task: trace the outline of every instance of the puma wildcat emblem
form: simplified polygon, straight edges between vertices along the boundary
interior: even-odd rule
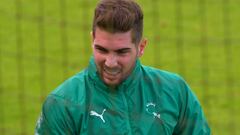
[[[90,111],[90,115],[93,116],[99,117],[103,122],[104,124],[105,122],[105,121],[103,117],[104,111],[105,113],[106,109],[104,109],[101,114],[98,114],[98,113],[94,111]]]

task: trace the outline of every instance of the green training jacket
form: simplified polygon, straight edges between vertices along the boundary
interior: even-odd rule
[[[210,129],[207,122],[197,97],[193,94],[189,87],[183,79],[177,75],[165,71],[141,65],[139,60],[136,61],[136,65],[133,71],[127,79],[118,86],[117,90],[112,90],[107,87],[100,78],[97,73],[96,66],[92,57],[89,65],[85,70],[67,80],[62,84],[47,97],[43,105],[41,114],[37,123],[35,131],[35,135],[120,135],[210,135]]]

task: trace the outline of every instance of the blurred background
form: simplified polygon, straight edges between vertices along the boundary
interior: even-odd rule
[[[66,79],[82,70],[88,65],[89,57],[91,56],[90,35],[93,12],[95,5],[98,0],[1,0],[0,3],[0,112],[0,135],[29,135],[33,134],[37,119],[40,113],[42,103],[48,94],[61,83]],[[240,16],[239,0],[137,0],[142,7],[145,15],[144,21],[144,35],[148,38],[149,43],[141,60],[143,64],[148,65],[177,73],[184,77],[198,97],[202,105],[214,135],[240,135],[240,130],[238,122],[240,121],[240,59]]]

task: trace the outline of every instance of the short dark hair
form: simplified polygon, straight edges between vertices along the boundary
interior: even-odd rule
[[[142,37],[143,29],[143,13],[140,6],[133,0],[101,0],[98,4],[95,9],[95,12],[93,20],[93,24],[92,28],[93,36],[95,36],[95,33],[96,27],[111,33],[126,32],[130,30],[132,31],[132,42],[136,44],[138,44],[140,41]]]

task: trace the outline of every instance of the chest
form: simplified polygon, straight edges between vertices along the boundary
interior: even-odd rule
[[[85,123],[82,131],[88,134],[103,134],[126,135],[146,135],[150,134],[152,135],[156,134],[161,135],[171,135],[177,122],[178,114],[178,106],[175,100],[171,101],[171,99],[174,99],[160,90],[144,89],[139,88],[137,89],[132,89],[130,93],[122,92],[112,94],[96,91],[92,94],[88,100],[87,107],[88,108],[84,117]]]

